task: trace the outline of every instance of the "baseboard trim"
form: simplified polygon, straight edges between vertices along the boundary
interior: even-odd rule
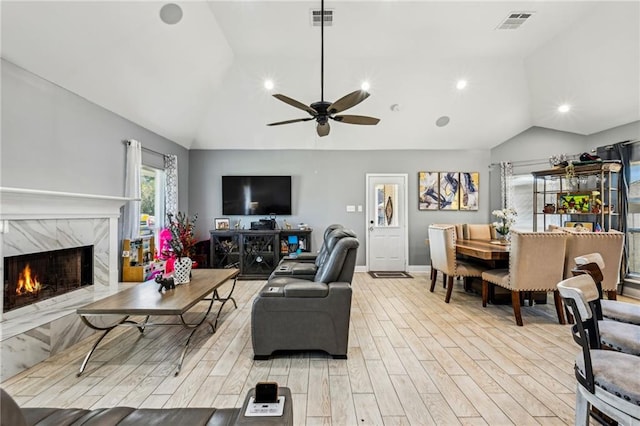
[[[407,271],[405,272],[414,273],[425,273],[430,272],[430,266],[428,265],[409,265]],[[357,272],[361,272],[365,273],[368,272],[366,266],[364,265],[359,265],[361,266],[356,266],[354,271]]]

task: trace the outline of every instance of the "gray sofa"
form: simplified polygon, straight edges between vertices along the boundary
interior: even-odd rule
[[[74,426],[78,425],[93,426],[113,426],[184,425],[193,426],[200,425],[204,426],[241,425],[293,425],[292,399],[290,390],[285,387],[280,387],[278,393],[285,396],[284,415],[276,417],[247,417],[243,415],[245,411],[250,396],[254,396],[254,388],[249,393],[242,408],[228,408],[224,409],[208,408],[143,409],[137,409],[129,407],[115,407],[90,410],[86,409],[62,408],[20,408],[15,401],[4,389],[0,389],[1,398],[0,403],[1,426]]]
[[[294,275],[272,275],[253,302],[251,324],[254,359],[266,359],[278,350],[324,350],[335,358],[346,358],[347,352],[352,291],[351,286],[359,243],[353,231],[337,230],[332,232],[341,235],[327,245],[328,255],[311,278],[306,280]]]
[[[317,275],[323,271],[329,271],[322,266],[331,258],[331,254],[339,240],[345,237],[357,237],[353,231],[339,227],[326,234],[323,245],[314,262],[303,260],[298,261],[292,260],[280,262],[269,277],[269,282],[279,277],[292,277],[293,279],[314,280],[318,281]],[[355,257],[353,260],[355,265]]]

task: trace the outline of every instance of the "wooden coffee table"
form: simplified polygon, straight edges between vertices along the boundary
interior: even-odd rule
[[[94,344],[84,359],[77,376],[81,375],[94,351],[107,334],[118,326],[136,326],[141,334],[147,326],[182,326],[192,330],[185,343],[177,368],[175,375],[179,373],[187,351],[192,336],[203,323],[207,322],[214,334],[219,316],[226,302],[231,299],[237,309],[236,303],[232,296],[239,269],[194,269],[192,273],[192,278],[190,283],[179,285],[174,289],[163,292],[158,291],[159,285],[154,282],[146,282],[77,309],[77,312],[84,323],[92,329],[104,331]],[[200,301],[209,301],[209,307],[198,322],[186,322],[183,315]],[[123,315],[124,317],[115,323],[107,326],[99,326],[90,321],[90,317],[102,315]],[[180,323],[152,323],[148,321],[151,316],[165,316],[174,315],[180,318]],[[218,292],[218,288],[233,277],[233,285],[227,296],[221,298]],[[218,300],[221,304],[213,323],[207,319],[214,302]],[[140,315],[145,316],[145,320],[140,323],[128,319],[132,315]]]

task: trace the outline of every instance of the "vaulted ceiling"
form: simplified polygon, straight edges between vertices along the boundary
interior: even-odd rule
[[[318,138],[313,121],[267,128],[266,123],[308,116],[303,112],[277,100],[262,86],[265,77],[275,81],[274,93],[282,93],[307,104],[320,100],[320,29],[311,25],[311,9],[319,9],[320,1],[175,1],[183,10],[183,17],[175,26],[163,23],[158,13],[165,2],[1,1],[3,58],[190,149],[486,149],[501,143],[534,125],[586,135],[640,119],[640,1],[495,1],[326,1],[325,7],[334,10],[334,25],[325,29],[325,99],[331,101],[359,88],[362,80],[369,80],[371,97],[345,113],[380,117],[378,126],[359,126],[333,122],[330,136]],[[518,30],[498,30],[498,26],[511,12],[534,12]],[[559,114],[556,107],[566,102],[572,106],[570,113]],[[442,116],[451,117],[448,126],[438,127],[435,121]],[[469,81],[464,91],[455,88],[459,78]]]

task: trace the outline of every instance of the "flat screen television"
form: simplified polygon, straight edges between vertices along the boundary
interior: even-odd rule
[[[224,215],[292,215],[291,200],[291,176],[222,176],[222,199]]]

